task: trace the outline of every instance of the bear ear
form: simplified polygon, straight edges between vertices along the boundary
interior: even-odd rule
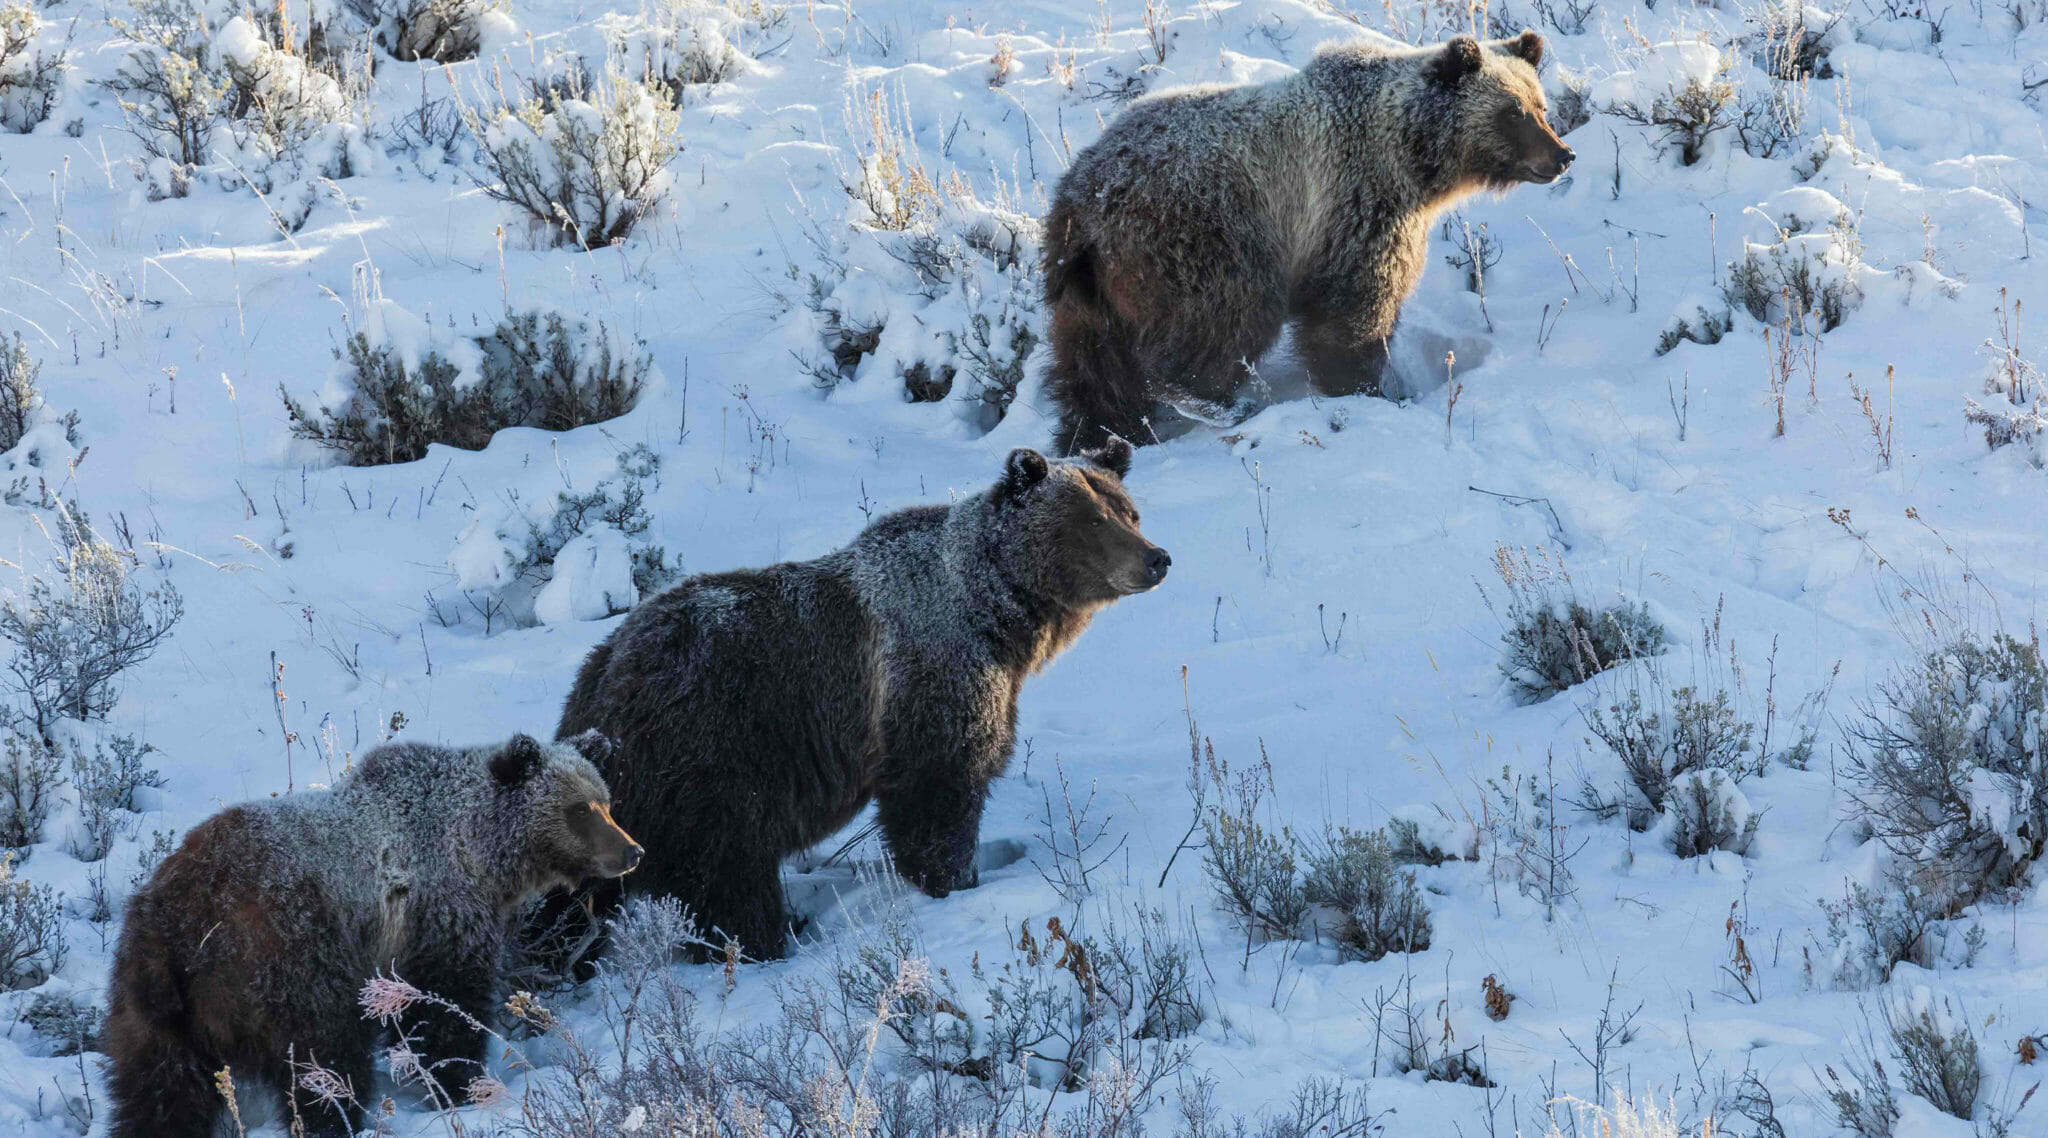
[[[609,757],[616,747],[615,741],[608,735],[598,729],[590,729],[561,741],[574,748],[587,760],[593,763],[598,763]]]
[[[1545,50],[1545,40],[1536,30],[1528,29],[1510,43],[1511,52],[1533,67],[1540,66]]]
[[[1033,449],[1020,447],[1013,450],[1006,459],[1002,489],[1011,497],[1019,497],[1046,478],[1048,473],[1048,463],[1043,455]]]
[[[1447,86],[1455,86],[1468,75],[1479,70],[1482,65],[1481,50],[1476,40],[1468,35],[1460,35],[1447,42],[1438,55],[1429,65],[1429,72],[1436,81]]]
[[[1133,449],[1128,441],[1112,435],[1102,448],[1084,452],[1083,456],[1096,466],[1109,471],[1121,479],[1128,475],[1133,459]]]
[[[542,745],[531,736],[522,733],[514,736],[490,762],[490,772],[496,782],[507,788],[520,786],[530,779],[541,767],[545,760]]]

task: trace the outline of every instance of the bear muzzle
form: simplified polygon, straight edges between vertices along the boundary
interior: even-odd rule
[[[1568,146],[1560,145],[1546,158],[1528,164],[1525,168],[1525,181],[1537,184],[1548,184],[1556,182],[1566,173],[1574,161],[1577,154]]]
[[[1148,588],[1156,587],[1166,578],[1172,560],[1167,551],[1155,546],[1147,551],[1144,561],[1144,570]]]

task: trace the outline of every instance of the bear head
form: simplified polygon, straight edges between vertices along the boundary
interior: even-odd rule
[[[1132,447],[1125,440],[1113,437],[1107,445],[1067,461],[1050,462],[1036,450],[1017,448],[1006,458],[1003,476],[989,496],[996,510],[1017,520],[1012,528],[1036,590],[1069,607],[1088,607],[1156,588],[1164,579],[1172,560],[1166,551],[1145,538],[1139,528],[1139,514],[1122,484],[1132,461]]]
[[[548,746],[525,734],[516,735],[488,762],[495,793],[514,798],[528,824],[525,871],[535,889],[574,885],[590,878],[617,878],[636,868],[645,852],[612,817],[609,789],[591,760],[603,757],[613,745],[607,737],[593,730]]]
[[[1483,43],[1470,36],[1457,36],[1425,56],[1425,98],[1450,99],[1456,152],[1452,160],[1466,181],[1502,191],[1520,183],[1551,183],[1562,176],[1574,159],[1574,151],[1562,142],[1548,124],[1546,100],[1536,70],[1544,55],[1544,39],[1531,29],[1514,38]]]

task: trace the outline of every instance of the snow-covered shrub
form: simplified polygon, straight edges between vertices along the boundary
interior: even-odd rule
[[[234,116],[228,126],[235,165],[267,193],[277,185],[307,178],[347,178],[367,163],[369,154],[357,116],[355,96],[335,73],[341,62],[331,57],[323,68],[295,50],[291,41],[273,42],[254,19],[237,15],[216,32],[213,45],[234,87]],[[303,213],[294,218],[303,225]]]
[[[1625,680],[1607,687],[1597,701],[1580,708],[1587,729],[1621,761],[1627,780],[1620,799],[1609,802],[1623,811],[1631,829],[1644,830],[1665,810],[1675,785],[1685,775],[1720,770],[1736,782],[1761,770],[1765,758],[1754,744],[1754,726],[1738,713],[1727,687],[1710,692],[1696,684],[1674,684],[1666,668],[1653,660],[1632,671]]]
[[[1590,103],[1591,81],[1586,74],[1559,64],[1548,74],[1546,88],[1549,126],[1562,138],[1590,121],[1595,109]]]
[[[99,1050],[99,1037],[105,1011],[95,1003],[82,1001],[69,992],[46,992],[37,993],[21,1015],[22,1022],[38,1035],[50,1041],[50,1056],[66,1057]]]
[[[29,575],[20,588],[0,596],[0,636],[16,648],[0,682],[26,700],[35,729],[47,739],[58,718],[103,719],[119,698],[113,682],[122,671],[147,660],[166,639],[183,614],[183,598],[168,580],[148,589],[135,579],[137,564],[132,552],[115,549],[69,510],[59,510],[60,548],[51,572]]]
[[[1801,0],[1765,0],[1744,13],[1749,30],[1743,39],[1756,66],[1774,80],[1789,82],[1810,78],[1829,79],[1835,76],[1829,56],[1834,48],[1850,40],[1846,29],[1841,27],[1842,16]]]
[[[157,770],[144,766],[144,759],[156,749],[128,735],[115,735],[102,742],[96,741],[90,753],[75,743],[71,746],[72,785],[78,797],[79,828],[72,836],[70,851],[82,861],[93,862],[105,858],[137,809],[135,797],[138,790],[163,786],[164,780]]]
[[[1656,354],[1661,356],[1673,351],[1683,342],[1692,342],[1704,345],[1717,344],[1732,329],[1732,313],[1722,304],[1718,313],[1710,310],[1707,305],[1689,301],[1681,304],[1673,315],[1672,322],[1660,334]]]
[[[1506,596],[1499,607],[1483,585],[1479,587],[1485,604],[1505,625],[1502,635],[1504,655],[1499,668],[1521,698],[1530,703],[1546,699],[1627,660],[1656,655],[1666,644],[1666,632],[1641,602],[1623,602],[1595,609],[1581,601],[1567,567],[1548,551],[1498,545],[1493,562]]]
[[[1270,829],[1261,819],[1263,801],[1273,787],[1270,763],[1262,752],[1260,764],[1232,776],[1227,765],[1211,758],[1209,776],[1217,797],[1202,817],[1207,839],[1203,856],[1203,867],[1227,913],[1249,934],[1282,939],[1296,936],[1310,905],[1297,878],[1296,843],[1288,828]]]
[[[1944,891],[1940,903],[1951,914],[1989,892],[2021,886],[2048,843],[2048,684],[2037,645],[2000,632],[1987,642],[1966,635],[1941,646],[1879,686],[1877,700],[1850,729],[1851,749],[1846,773],[1862,818],[1889,849],[1926,876],[1929,888]]]
[[[1844,1062],[1844,1073],[1838,1074],[1831,1065],[1824,1068],[1824,1092],[1841,1125],[1860,1138],[1893,1138],[1901,1116],[1892,1076],[1895,1071],[1908,1093],[1917,1095],[1945,1114],[1968,1121],[1973,1118],[1984,1075],[1980,1048],[1969,1022],[1946,997],[1938,999],[1924,987],[1906,995],[1878,1000],[1880,1031],[1870,1023],[1869,1008],[1862,1008],[1863,1022]]]
[[[1364,961],[1378,960],[1391,953],[1412,953],[1428,949],[1431,939],[1431,914],[1420,893],[1413,872],[1400,869],[1385,831],[1357,832],[1341,826],[1304,851],[1303,895],[1310,903],[1329,907],[1339,916],[1335,933],[1347,952]]]
[[[1577,1118],[1577,1124],[1569,1132],[1553,1119],[1545,1138],[1565,1138],[1566,1134],[1599,1135],[1603,1138],[1710,1138],[1725,1131],[1710,1118],[1697,1132],[1681,1129],[1677,1118],[1670,1113],[1660,1112],[1652,1099],[1633,1100],[1616,1089],[1612,1103],[1600,1106],[1571,1099],[1565,1104]]]
[[[1771,227],[1766,242],[1744,241],[1742,255],[1730,263],[1724,297],[1731,308],[1743,308],[1755,321],[1768,326],[1788,326],[1793,334],[1833,331],[1864,298],[1863,278],[1876,272],[1865,265],[1857,217],[1828,193],[1805,186],[1773,197],[1775,215],[1756,209]]]
[[[41,363],[29,353],[19,332],[10,340],[0,337],[0,454],[14,450],[40,425],[51,422],[60,428],[67,443],[75,446],[78,441],[79,417],[75,411],[60,416],[48,409],[40,388]],[[39,458],[32,454],[23,457],[31,465],[38,465]]]
[[[488,626],[501,615],[512,624],[559,623],[616,616],[674,581],[677,574],[664,549],[645,540],[652,522],[643,500],[659,471],[659,459],[645,444],[637,444],[619,455],[617,476],[600,481],[586,493],[564,488],[548,502],[528,505],[512,497],[508,508],[483,510],[465,527],[448,559],[460,590],[489,598],[471,603],[486,613]]]
[[[1807,87],[1803,81],[1769,81],[1761,85],[1744,84],[1738,92],[1734,114],[1734,129],[1739,145],[1750,157],[1770,159],[1792,154],[1804,140],[1807,109]]]
[[[729,81],[743,71],[754,54],[771,46],[771,36],[787,23],[787,6],[762,0],[657,0],[648,22],[623,28],[612,44],[612,57],[642,78],[668,87],[679,105],[693,87]]]
[[[1376,1076],[1419,1075],[1424,1082],[1438,1081],[1484,1088],[1496,1086],[1485,1071],[1482,1048],[1478,1043],[1456,1050],[1449,1026],[1449,1001],[1416,1001],[1411,973],[1404,969],[1401,981],[1390,990],[1376,988],[1373,1001],[1364,1005],[1372,1023],[1372,1063],[1369,1073]]]
[[[66,63],[68,43],[53,49],[39,43],[45,25],[35,8],[26,2],[0,5],[0,130],[26,134],[49,116],[56,97],[57,83]]]
[[[68,943],[63,929],[60,896],[50,885],[37,886],[16,876],[12,852],[0,852],[0,993],[38,986],[61,968],[68,954]]]
[[[1900,962],[1924,967],[1972,967],[1987,938],[1980,924],[1944,920],[1943,899],[1910,876],[1893,872],[1876,890],[1853,882],[1840,901],[1820,900],[1827,925],[1806,957],[1810,984],[1838,990],[1861,990],[1884,984]]]
[[[63,766],[59,752],[36,733],[24,733],[11,727],[5,727],[4,758],[0,758],[0,849],[18,849],[41,841],[43,827],[56,803],[56,795],[64,784]]]
[[[1485,779],[1485,824],[1480,836],[1479,854],[1488,860],[1490,877],[1511,880],[1520,894],[1543,906],[1546,922],[1554,920],[1557,907],[1576,895],[1576,880],[1570,864],[1584,847],[1585,839],[1572,839],[1568,822],[1560,818],[1553,766],[1547,762],[1544,778],[1503,768],[1500,777]]]
[[[840,174],[851,205],[843,211],[815,209],[804,230],[815,259],[811,266],[789,265],[783,304],[809,312],[807,345],[791,349],[819,385],[848,398],[897,398],[912,402],[954,402],[961,417],[978,430],[989,430],[1006,415],[1041,345],[1040,228],[1035,209],[1022,206],[999,180],[993,201],[983,201],[957,171],[941,178],[926,168],[916,151],[907,111],[876,92],[847,108],[855,162]]]
[[[484,113],[465,112],[471,131],[479,141],[478,157],[487,176],[477,180],[486,193],[523,210],[534,227],[554,243],[595,249],[623,241],[640,219],[656,207],[670,188],[669,164],[682,148],[677,133],[680,120],[674,93],[661,82],[634,78],[610,68],[587,90],[577,72],[561,83],[544,83],[516,108],[500,107]]]
[[[182,196],[191,169],[211,160],[214,126],[231,112],[235,86],[211,40],[203,10],[192,0],[133,0],[133,20],[113,19],[113,27],[134,44],[105,84],[116,96],[128,130],[138,139],[147,157],[172,165],[175,175],[162,188],[172,196]]]
[[[1589,97],[1594,108],[1636,125],[1657,129],[1659,147],[1676,151],[1683,167],[1699,163],[1712,136],[1734,125],[1736,89],[1729,76],[1732,59],[1713,45],[1696,40],[1660,43],[1649,49],[1634,69],[1612,75],[1594,86]]]
[[[332,381],[314,404],[302,403],[280,384],[293,435],[340,452],[351,466],[416,461],[433,442],[469,450],[481,450],[498,430],[519,425],[559,431],[616,417],[630,409],[651,369],[651,357],[598,322],[595,326],[551,312],[511,314],[482,337],[466,337],[438,328],[381,299],[366,307],[358,329],[348,337]]]
[[[430,60],[445,63],[475,58],[486,23],[504,8],[502,0],[343,0],[350,11],[368,29],[377,45],[400,61]]]
[[[2029,462],[2038,468],[2048,463],[2048,440],[2042,433],[2048,430],[2048,394],[2036,367],[2021,354],[2018,338],[2020,303],[2014,300],[2008,311],[2002,290],[1998,313],[2000,337],[1984,341],[1984,350],[1992,362],[1984,383],[1984,394],[2002,399],[1987,407],[1970,398],[1965,401],[1964,420],[1983,429],[1988,447],[1994,450],[2013,443],[2023,443]]]
[[[1678,858],[1698,857],[1717,850],[1747,855],[1762,816],[1754,810],[1725,769],[1690,770],[1671,781],[1663,808],[1665,839]]]

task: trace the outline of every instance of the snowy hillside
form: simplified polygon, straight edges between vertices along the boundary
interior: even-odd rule
[[[934,901],[896,884],[860,824],[785,871],[806,926],[788,962],[658,968],[540,997],[559,1022],[514,1041],[481,1104],[447,1109],[394,1082],[392,1133],[657,1133],[656,1083],[616,1079],[686,1033],[618,1030],[629,987],[694,1007],[696,1064],[725,1078],[721,1133],[806,1133],[792,1100],[833,1117],[834,1133],[924,1134],[937,1125],[1098,1135],[1355,1134],[1601,1134],[1573,1101],[1652,1103],[1687,1135],[2048,1134],[2036,1038],[2048,1033],[2048,908],[2033,861],[2048,836],[2048,693],[2030,647],[2047,541],[2048,444],[2032,313],[2048,286],[2030,243],[2048,193],[2048,9],[2038,0],[1853,0],[1849,7],[1600,0],[1201,3],[655,0],[635,11],[565,0],[243,6],[235,0],[31,0],[0,14],[0,363],[7,705],[18,719],[0,769],[0,846],[21,845],[0,893],[0,1135],[105,1133],[105,1078],[78,1041],[105,989],[121,903],[178,835],[225,804],[323,785],[390,736],[460,743],[551,731],[577,665],[640,593],[687,574],[825,554],[882,512],[981,490],[1013,446],[1049,444],[1035,229],[1062,169],[1129,97],[1177,84],[1273,80],[1333,39],[1543,31],[1551,117],[1580,158],[1566,181],[1471,201],[1446,219],[1393,350],[1403,400],[1310,398],[1284,347],[1260,365],[1277,398],[1251,418],[1139,450],[1128,486],[1175,567],[1161,590],[1117,603],[1023,695],[1018,755],[986,815],[981,887]],[[345,414],[358,374],[470,393],[441,434],[368,431]],[[61,698],[37,662],[72,659],[109,607],[146,641],[110,680]],[[592,394],[538,411],[482,405],[524,365]],[[1561,663],[1568,689],[1535,701],[1504,665],[1515,628]],[[732,1039],[820,1081],[781,1096],[736,1076]],[[1318,869],[1348,866],[1372,888],[1348,913],[1302,900]],[[586,1122],[554,1116],[575,1076]]]

